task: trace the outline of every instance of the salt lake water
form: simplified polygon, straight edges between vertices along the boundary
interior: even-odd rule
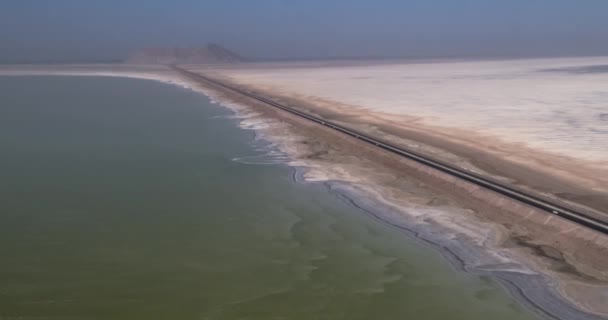
[[[282,164],[260,164],[232,160],[266,155],[272,149],[255,139],[252,131],[240,129],[230,111],[212,103],[199,93],[153,81],[96,77],[0,77],[0,319],[423,319],[532,319],[534,315],[519,305],[499,284],[485,277],[460,272],[452,268],[438,253],[408,238],[398,230],[366,215],[324,185],[294,182],[294,169]]]

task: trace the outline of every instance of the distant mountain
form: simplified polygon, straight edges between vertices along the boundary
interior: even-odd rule
[[[209,44],[203,47],[167,47],[147,48],[136,51],[126,60],[127,63],[140,64],[227,64],[237,63],[245,61],[241,56],[231,51],[216,44]]]

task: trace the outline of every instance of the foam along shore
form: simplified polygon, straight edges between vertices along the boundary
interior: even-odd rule
[[[400,180],[398,185],[392,185],[393,180],[386,180],[391,171],[366,159],[351,156],[334,146],[300,131],[298,127],[274,120],[234,99],[208,89],[181,77],[164,68],[136,69],[103,67],[98,69],[91,67],[62,69],[54,67],[49,69],[1,70],[0,75],[58,75],[126,77],[153,80],[198,90],[235,111],[242,120],[241,125],[246,128],[255,129],[260,138],[268,140],[291,157],[290,165],[299,168],[297,176],[306,181],[323,181],[332,190],[341,194],[355,205],[362,208],[373,217],[383,220],[401,229],[410,236],[441,251],[454,265],[465,271],[490,275],[502,283],[527,306],[535,310],[541,309],[549,314],[558,316],[563,319],[594,319],[598,317],[579,311],[586,309],[599,313],[608,311],[597,309],[597,303],[586,304],[592,296],[599,299],[608,292],[605,287],[599,286],[585,292],[580,288],[591,288],[586,282],[577,286],[578,281],[547,271],[542,264],[535,261],[520,248],[501,246],[505,231],[490,221],[481,221],[468,210],[445,198],[406,180]],[[312,157],[322,149],[330,157]],[[576,290],[564,290],[569,286],[574,286]],[[388,182],[385,186],[379,185],[383,182]]]

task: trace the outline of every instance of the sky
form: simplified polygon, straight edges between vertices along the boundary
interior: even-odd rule
[[[608,0],[293,0],[0,0],[0,62],[67,61],[95,61],[121,59],[134,49],[151,46],[201,46],[208,42],[215,42],[250,58],[267,59],[324,58],[377,56],[381,57],[538,56],[586,55],[608,55]]]

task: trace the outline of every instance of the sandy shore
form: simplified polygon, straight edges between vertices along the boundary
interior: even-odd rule
[[[596,260],[578,258],[582,256],[597,254],[597,245],[594,250],[573,252],[578,247],[569,247],[563,243],[568,242],[570,233],[564,233],[562,240],[544,237],[534,238],[534,232],[540,229],[521,229],[519,223],[514,228],[512,219],[500,219],[495,205],[489,206],[481,199],[466,199],[465,193],[445,192],[453,186],[420,170],[411,164],[359,145],[335,134],[248,101],[200,86],[163,68],[132,69],[125,67],[110,67],[80,66],[78,70],[60,67],[0,70],[0,75],[87,75],[129,77],[156,80],[198,90],[236,111],[243,127],[256,130],[260,138],[270,141],[280,150],[290,156],[289,164],[300,169],[298,176],[305,181],[321,182],[373,216],[401,229],[410,236],[441,251],[454,265],[465,271],[489,275],[501,282],[528,307],[562,319],[593,319],[608,315],[608,307],[605,303],[608,292],[606,271],[608,264],[603,258],[608,256],[606,252]],[[547,227],[562,228],[549,223]],[[534,225],[534,219],[525,223]],[[594,312],[595,316],[580,310]]]

